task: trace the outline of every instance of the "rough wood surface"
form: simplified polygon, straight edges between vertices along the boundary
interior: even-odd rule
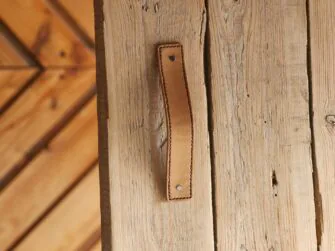
[[[95,83],[95,70],[88,70],[83,71],[71,69],[65,70],[51,70],[44,72],[30,88],[0,117],[0,150],[1,154],[0,177],[0,181],[9,171],[14,165],[24,158],[30,148],[58,122],[71,108],[76,102],[81,97],[89,91]]]
[[[0,69],[0,108],[14,95],[38,72],[37,68],[32,67],[28,67],[26,68],[14,70],[12,69]]]
[[[311,135],[309,120],[307,65],[307,33],[306,4],[305,0],[285,1],[236,1],[210,0],[209,5],[209,58],[211,65],[209,77],[211,83],[213,128],[213,152],[215,172],[215,195],[217,234],[217,250],[302,250],[316,250],[315,212],[313,196],[312,163],[310,151]],[[329,165],[333,164],[330,152],[322,155]],[[329,0],[333,8],[325,7],[330,17],[335,9],[333,1]],[[325,142],[329,142],[328,146],[332,146],[331,139],[327,136],[320,147],[324,150]],[[324,86],[322,90],[330,96],[331,89]],[[335,190],[328,190],[329,198],[334,195]],[[334,175],[328,174],[328,181],[333,180]],[[333,60],[333,54],[328,52],[328,59]],[[328,32],[320,32],[325,40]],[[324,124],[324,112],[319,119]],[[335,215],[330,213],[328,218],[333,220]],[[328,22],[328,31],[332,29]],[[327,130],[321,133],[325,137]],[[319,96],[326,103],[325,97]],[[329,245],[325,250],[331,250]]]
[[[103,131],[107,122],[108,131],[104,132],[105,139],[108,140],[109,167],[103,164],[107,157],[102,156],[101,168],[103,209],[103,250],[214,250],[209,149],[207,123],[207,106],[203,70],[203,58],[204,32],[206,21],[204,0],[139,1],[105,0],[103,5],[97,0],[97,30],[104,33],[104,45],[98,46],[98,68],[104,72],[99,77],[99,99],[103,98],[107,87],[108,101],[106,108],[100,100],[100,127]],[[163,107],[157,63],[156,47],[158,43],[171,42],[181,42],[184,46],[185,65],[188,78],[191,102],[194,110],[195,135],[194,144],[193,199],[184,201],[167,202],[165,198],[165,186],[164,145],[166,132]],[[101,136],[102,151],[106,144]],[[103,39],[101,34],[97,34],[97,38]],[[106,67],[103,70],[104,62],[106,57]],[[108,213],[108,206],[112,207]]]
[[[61,132],[37,158],[32,161],[28,168],[24,169],[16,179],[11,183],[9,187],[0,193],[0,250],[5,250],[21,236],[57,199],[64,192],[97,160],[97,132],[96,111],[95,98],[81,111],[65,129]],[[77,200],[84,199],[88,197],[87,193],[84,197],[82,195],[78,196]],[[35,249],[26,249],[29,250],[37,250]],[[94,206],[98,207],[98,203]],[[74,222],[75,220],[69,221]]]
[[[20,40],[38,59],[42,64],[47,66],[82,65],[88,65],[93,66],[95,61],[94,53],[84,45],[73,31],[70,26],[63,22],[61,17],[50,9],[47,1],[39,0],[24,1],[18,0],[2,0],[0,3],[0,8],[1,10],[0,17],[17,36]]]
[[[50,251],[65,250],[84,250],[79,248],[84,240],[86,239],[100,227],[100,221],[99,216],[100,212],[99,205],[99,194],[98,171],[98,167],[96,166],[79,185],[74,188],[69,194],[47,217],[24,241],[15,249],[19,251],[34,250],[46,250]],[[58,230],[62,228],[62,232]]]
[[[335,23],[334,17],[335,7],[335,2],[332,0],[319,1],[315,0],[309,0],[310,28],[311,58],[311,85],[313,103],[312,108],[314,113],[313,120],[315,147],[315,162],[316,166],[315,175],[315,192],[317,219],[316,223],[317,227],[318,245],[322,251],[334,250],[335,246],[335,202],[334,198],[335,190],[335,170],[334,166],[335,160],[335,93],[334,85],[335,79],[335,50],[334,46],[335,30],[334,31]]]

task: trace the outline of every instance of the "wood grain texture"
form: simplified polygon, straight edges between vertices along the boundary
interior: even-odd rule
[[[212,101],[213,133],[213,145],[215,168],[215,195],[217,230],[217,250],[316,250],[315,211],[314,207],[311,152],[311,133],[309,123],[307,64],[307,26],[305,0],[286,1],[267,1],[263,0],[247,1],[238,1],[210,0],[209,5],[209,48],[211,67],[210,73]]]
[[[29,228],[50,205],[84,173],[97,158],[97,132],[96,109],[96,100],[94,99],[85,107],[80,112],[74,119],[56,138],[52,140],[47,149],[41,152],[36,159],[33,160],[7,188],[0,193],[0,250],[5,250]],[[80,199],[85,200],[89,195],[84,193],[77,196],[77,202],[73,202],[73,206],[80,205]],[[66,227],[58,225],[60,230],[65,231]],[[77,221],[73,219],[68,223],[73,223]],[[94,181],[98,184],[98,179]],[[97,199],[94,195],[93,200]],[[78,217],[83,216],[81,213]],[[35,249],[26,249],[29,250],[37,250]],[[83,211],[87,210],[86,207]]]
[[[333,250],[335,246],[335,202],[334,198],[335,190],[335,170],[334,166],[335,160],[335,92],[334,88],[335,74],[335,50],[334,46],[335,28],[334,11],[335,13],[335,2],[331,0],[320,1],[314,0],[309,0],[310,28],[311,60],[311,75],[313,108],[314,116],[313,116],[315,148],[315,160],[316,168],[315,172],[316,192],[317,231],[320,250],[324,251]]]
[[[23,54],[13,45],[12,41],[3,30],[3,29],[0,25],[0,66],[28,66],[29,64],[29,59]]]
[[[55,0],[59,2],[74,19],[76,22],[93,41],[94,41],[95,34],[94,29],[94,17],[93,4],[93,0],[70,0],[72,1],[64,0]],[[80,7],[80,11],[78,11],[79,6]]]
[[[0,152],[1,156],[0,175],[0,181],[18,161],[24,158],[30,148],[62,118],[80,98],[90,90],[95,83],[95,70],[86,70],[84,71],[72,69],[66,70],[49,70],[43,73],[38,79],[0,118]]]
[[[97,0],[97,31],[104,32],[104,37],[97,33],[97,39],[104,39],[104,45],[98,42],[98,62],[106,60],[106,73],[104,69],[104,63],[99,63],[98,68],[104,71],[99,77],[99,98],[105,98],[104,88],[108,90],[108,104],[104,107],[104,100],[100,101],[100,117],[106,119],[106,110],[108,115],[108,121],[99,121],[102,130],[107,122],[108,131],[103,131],[106,139],[108,134],[109,167],[103,164],[107,157],[102,156],[101,169],[103,207],[103,250],[214,250],[209,149],[207,123],[207,106],[203,70],[203,55],[204,29],[206,22],[204,0],[141,1],[105,0],[103,4]],[[167,202],[165,198],[165,154],[166,128],[164,111],[159,81],[159,75],[156,51],[157,43],[180,42],[184,47],[184,56],[192,106],[195,111],[194,117],[195,131],[194,145],[193,198],[187,201]],[[105,153],[105,142],[101,136],[101,154]],[[106,57],[102,48],[105,47]],[[112,208],[108,213],[109,204]],[[105,235],[111,231],[112,235]],[[100,20],[103,15],[105,20]]]
[[[27,236],[19,246],[15,250],[21,251],[32,250],[46,250],[50,251],[65,250],[80,250],[79,248],[83,240],[87,239],[95,231],[100,227],[99,191],[98,172],[98,167],[96,166],[81,183],[77,185],[71,192],[43,221],[31,234]]]
[[[38,69],[33,67],[26,67],[28,68],[16,69],[17,70],[9,69],[0,69],[0,108],[14,95],[37,73]]]
[[[0,17],[17,36],[20,41],[35,55],[42,64],[46,66],[73,65],[86,65],[93,66],[95,61],[94,53],[85,46],[65,22],[64,23],[59,15],[55,12],[52,12],[46,1],[40,0],[23,1],[19,0],[2,0],[0,3],[1,12]]]

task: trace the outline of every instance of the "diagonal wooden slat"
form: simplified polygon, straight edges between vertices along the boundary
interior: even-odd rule
[[[65,191],[82,175],[97,158],[97,131],[96,108],[96,99],[93,99],[71,122],[65,129],[50,142],[49,146],[34,159],[7,188],[0,193],[0,250],[5,250],[26,232],[29,228],[58,198]],[[80,194],[77,199],[84,199]],[[83,193],[86,199],[87,194]],[[97,178],[94,182],[98,183]]]
[[[94,53],[83,44],[80,39],[62,19],[57,13],[52,11],[48,6],[47,2],[40,0],[23,1],[19,0],[2,0],[0,3],[1,12],[0,17],[17,36],[20,40],[38,59],[44,66],[58,66],[81,65],[94,65],[95,60]]]
[[[10,39],[7,35],[3,30],[3,27],[0,26],[0,66],[4,66],[8,67],[9,66],[27,66],[29,65],[29,61],[27,57],[18,50],[15,47]]]
[[[94,86],[95,78],[95,70],[80,70],[70,69],[68,70],[49,70],[43,73],[31,87],[0,117],[0,153],[1,157],[0,174],[0,183],[3,178],[18,161],[22,159],[32,146],[41,139],[45,133],[52,129],[56,122],[62,118],[80,98]]]
[[[78,184],[75,188],[44,220],[25,240],[14,250],[20,251],[33,250],[46,250],[50,251],[65,250],[78,250],[83,240],[87,238],[100,227],[99,194],[98,171],[97,165],[80,184]]]
[[[72,1],[66,0],[54,0],[62,5],[64,8],[72,17],[78,24],[83,31],[89,36],[92,41],[94,41],[94,33],[95,35],[94,28],[94,23],[93,4],[93,0],[70,0]],[[80,11],[78,11],[78,6],[80,6]]]
[[[14,95],[38,72],[38,68],[32,67],[26,67],[28,68],[16,69],[17,70],[9,69],[0,69],[0,111],[4,104]]]

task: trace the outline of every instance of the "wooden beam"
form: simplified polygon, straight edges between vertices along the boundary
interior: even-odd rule
[[[335,91],[334,87],[335,77],[335,47],[334,49],[335,25],[334,15],[335,9],[335,2],[331,0],[318,1],[316,0],[309,0],[310,33],[311,57],[311,82],[313,118],[313,122],[315,146],[315,169],[314,176],[315,188],[316,218],[318,245],[321,251],[333,250],[335,246],[335,202],[334,198],[335,190],[335,171],[334,167],[335,159],[334,151],[335,143]]]
[[[212,99],[213,139],[213,154],[215,166],[215,199],[217,230],[217,250],[316,250],[315,215],[313,192],[311,149],[311,133],[309,121],[309,100],[307,70],[307,26],[305,0],[285,1],[235,1],[209,0],[208,4],[209,22],[209,50],[207,54],[211,63],[210,79]],[[324,141],[320,141],[320,151],[328,147],[329,154],[322,153],[329,166],[324,175],[331,169],[332,174],[328,173],[328,181],[334,178],[334,170],[330,167],[334,162],[331,152],[332,141],[324,125],[324,114],[319,119],[322,124]],[[329,0],[319,15],[326,24],[325,11],[330,19],[335,11],[335,4]],[[316,40],[320,38],[315,34],[315,41],[325,41],[332,26],[327,22],[327,29],[318,32],[324,40]],[[323,102],[327,102],[326,96],[332,94],[330,86],[322,86],[325,96],[319,95]],[[333,53],[328,53],[321,62],[334,61]],[[335,206],[333,201],[328,220],[335,219],[334,210]],[[330,189],[327,193],[330,199],[335,191]],[[320,72],[323,64],[319,64],[316,72]],[[323,249],[329,251],[333,246]],[[314,32],[319,29],[314,26]],[[321,84],[316,81],[315,86]]]
[[[96,37],[98,65],[101,175],[102,219],[103,250],[214,250],[211,192],[211,175],[207,121],[207,107],[203,68],[203,51],[206,14],[203,0],[140,1],[108,0],[95,2],[97,35]],[[184,56],[191,101],[194,111],[194,123],[193,198],[189,200],[173,202],[166,202],[164,159],[166,135],[165,115],[159,81],[159,73],[156,54],[157,44],[165,42],[180,42],[184,47]]]

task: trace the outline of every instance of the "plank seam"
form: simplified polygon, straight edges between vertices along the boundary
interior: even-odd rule
[[[109,184],[110,180],[109,166],[108,136],[108,123],[107,125],[109,114],[108,107],[106,65],[104,37],[104,23],[103,0],[94,0],[95,29],[96,55],[97,60],[96,63],[97,98],[98,120],[98,137],[99,159],[99,172],[100,194],[101,220],[101,228],[102,250],[108,251],[112,250],[111,238],[112,237],[111,222],[110,188]]]
[[[77,36],[82,43],[88,48],[93,51],[94,51],[95,47],[94,41],[92,40],[80,26],[71,15],[58,0],[55,1],[47,0],[47,2],[51,9],[64,21],[68,24],[70,28]]]
[[[211,73],[210,42],[210,36],[209,23],[207,19],[207,11],[209,7],[208,0],[205,0],[205,6],[203,14],[203,19],[206,23],[203,30],[204,36],[204,48],[203,53],[204,67],[205,87],[206,91],[207,107],[207,115],[209,142],[210,159],[211,167],[211,182],[212,204],[213,230],[214,246],[214,250],[217,251],[218,249],[217,245],[218,241],[217,230],[217,219],[216,202],[215,197],[216,199],[216,186],[215,160],[214,136],[213,132],[214,128],[213,114],[212,91]]]
[[[314,196],[315,216],[316,234],[317,246],[317,250],[319,250],[322,244],[323,224],[323,215],[322,200],[322,196],[320,192],[319,183],[319,179],[317,163],[316,158],[315,139],[314,126],[313,93],[312,70],[311,40],[310,7],[309,0],[306,0],[306,7],[307,29],[307,72],[308,80],[309,102],[309,119],[311,135],[311,148],[312,166],[313,172],[312,176],[313,180],[313,190]]]

